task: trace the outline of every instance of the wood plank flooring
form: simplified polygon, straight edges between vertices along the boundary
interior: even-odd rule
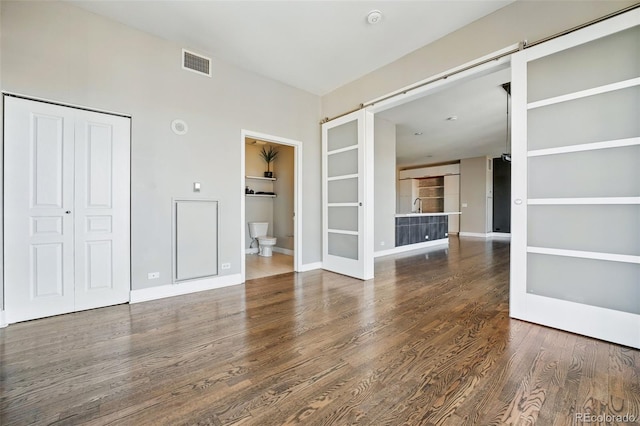
[[[293,260],[293,256],[274,252],[271,257],[264,257],[257,254],[249,254],[245,256],[246,273],[245,274],[246,280],[251,280],[294,271]]]
[[[0,425],[50,424],[131,425],[272,425],[293,424],[316,425],[515,425],[638,424],[640,417],[640,351],[508,318],[509,245],[504,242],[452,238],[450,248],[387,257],[376,260],[376,279],[364,282],[323,271],[285,274],[249,281],[244,285],[144,303],[111,307],[11,325],[0,331]],[[589,423],[582,421],[586,415],[635,416],[631,423],[612,417]]]

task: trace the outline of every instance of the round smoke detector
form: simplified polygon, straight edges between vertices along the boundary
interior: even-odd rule
[[[372,25],[376,24],[380,22],[382,18],[382,14],[381,11],[377,10],[373,10],[368,13],[367,18],[367,22]]]
[[[171,128],[173,132],[177,135],[185,135],[188,131],[188,127],[185,121],[180,119],[176,119],[171,122]]]

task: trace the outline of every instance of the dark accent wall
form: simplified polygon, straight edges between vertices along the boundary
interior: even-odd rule
[[[510,233],[511,191],[511,163],[504,161],[500,158],[493,158],[493,232]]]

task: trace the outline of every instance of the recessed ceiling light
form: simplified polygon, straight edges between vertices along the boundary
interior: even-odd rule
[[[449,121],[454,121],[458,119],[458,117],[454,115],[454,116],[447,117],[446,120]]]
[[[423,134],[423,132],[416,132],[415,131],[414,136],[418,136]]]

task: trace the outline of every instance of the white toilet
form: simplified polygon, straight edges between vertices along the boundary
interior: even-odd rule
[[[258,241],[259,250],[258,255],[266,257],[272,257],[272,250],[273,246],[275,246],[277,239],[274,237],[267,236],[267,234],[269,223],[265,222],[249,222],[249,233],[251,238]]]

